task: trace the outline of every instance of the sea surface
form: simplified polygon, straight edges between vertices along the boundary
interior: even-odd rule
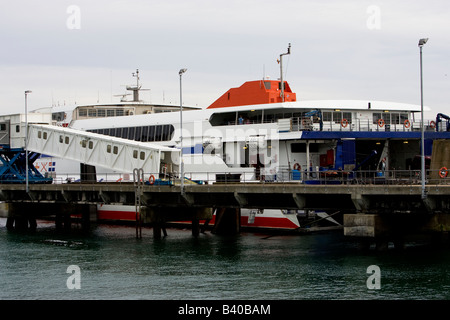
[[[76,227],[69,233],[60,233],[55,230],[54,223],[46,221],[38,221],[38,229],[33,234],[6,230],[6,219],[0,219],[0,299],[17,300],[55,299],[60,300],[142,300],[291,300],[308,299],[383,300],[406,299],[444,300],[450,298],[450,249],[448,245],[435,246],[420,241],[408,243],[403,251],[397,251],[390,247],[387,251],[379,252],[375,250],[361,251],[355,243],[343,237],[341,232],[301,235],[282,235],[244,232],[234,236],[219,236],[207,231],[196,238],[186,229],[167,229],[168,236],[158,240],[153,239],[151,228],[143,228],[142,239],[135,239],[135,230],[133,226],[96,225],[86,234]]]

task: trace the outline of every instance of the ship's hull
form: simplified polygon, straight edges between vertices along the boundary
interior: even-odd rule
[[[294,230],[299,228],[300,226],[296,213],[284,213],[280,210],[252,210],[242,209],[240,219],[241,227],[245,228],[256,229],[287,230]],[[134,206],[118,205],[106,205],[97,205],[97,217],[98,221],[103,222],[131,223],[136,221],[136,211]],[[181,225],[190,225],[192,221],[172,221],[168,224]],[[216,214],[213,214],[212,219],[208,221],[208,225],[213,226],[215,223]],[[201,221],[201,223],[205,223],[205,221]]]

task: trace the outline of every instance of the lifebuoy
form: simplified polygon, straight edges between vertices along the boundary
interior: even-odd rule
[[[448,171],[446,167],[442,167],[439,171],[439,175],[442,179],[443,178],[447,177],[448,173]]]
[[[429,125],[431,129],[432,127],[433,129],[437,126],[436,125],[435,121],[431,121]]]
[[[343,118],[341,121],[341,125],[343,128],[347,127],[349,122],[348,121],[347,119]]]
[[[116,180],[116,182],[120,182],[124,179],[120,178]]]
[[[378,123],[379,127],[383,127],[385,123],[385,121],[384,120],[380,118],[379,120],[378,118]]]
[[[301,170],[301,167],[299,163],[295,163],[293,167],[294,170]]]
[[[149,184],[152,185],[155,183],[155,179],[154,175],[150,175],[149,180]]]
[[[409,128],[411,125],[410,121],[407,119],[404,121],[404,124],[405,128]]]

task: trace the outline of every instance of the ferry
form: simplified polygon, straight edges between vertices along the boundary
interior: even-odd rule
[[[149,104],[139,100],[139,70],[136,70],[137,84],[126,88],[133,91],[133,100],[112,104],[80,105],[66,111],[56,107],[52,109],[55,125],[174,148],[181,149],[184,168],[184,176],[169,164],[162,164],[159,172],[147,172],[148,184],[183,180],[187,183],[210,183],[233,182],[260,183],[350,183],[357,173],[364,177],[364,172],[379,178],[386,178],[389,173],[399,176],[418,168],[416,164],[421,148],[421,127],[420,118],[421,106],[395,102],[363,100],[328,100],[298,101],[288,82],[282,79],[272,80],[267,78],[246,82],[227,91],[206,108],[182,106]],[[317,221],[340,227],[342,222],[337,213],[327,211],[325,203],[322,211],[303,210],[241,209],[241,227],[252,229],[293,230],[310,228]],[[57,182],[68,182],[78,180],[86,172],[93,172],[95,181],[133,181],[133,173],[117,172],[103,168],[93,168],[70,161],[42,155],[35,163],[36,168]],[[135,207],[130,205],[98,205],[98,221],[135,221]],[[427,160],[431,154],[432,140],[448,135],[448,117],[441,115],[434,120],[425,122],[426,139],[424,146]],[[443,118],[447,123],[447,127],[439,125]]]

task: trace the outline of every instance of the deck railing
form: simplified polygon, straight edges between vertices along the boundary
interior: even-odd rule
[[[208,172],[185,172],[185,185],[194,184],[232,183],[251,184],[259,183],[262,184],[284,183],[289,184],[321,184],[325,185],[338,184],[349,184],[368,185],[373,184],[396,185],[419,185],[422,183],[420,170],[388,170],[384,171],[374,170],[359,170],[354,172],[350,171],[335,170],[319,171],[301,171],[284,169],[280,169],[274,173],[266,172],[263,167],[257,172],[254,170],[250,171]],[[133,174],[121,173],[97,173],[94,179],[92,175],[83,177],[78,173],[62,173],[64,174],[53,175],[53,184],[93,182],[96,183],[133,183]],[[144,173],[144,183],[148,185],[180,185],[180,180],[178,174]],[[426,170],[426,184],[432,185],[443,184],[450,184],[450,172],[444,168],[437,170]],[[10,183],[17,183],[17,179],[9,182]],[[1,183],[8,183],[6,180]]]

